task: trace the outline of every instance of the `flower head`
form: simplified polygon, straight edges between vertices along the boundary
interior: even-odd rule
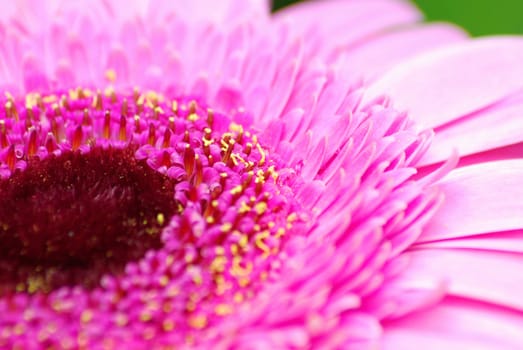
[[[523,58],[523,42],[515,38],[469,41],[460,30],[448,25],[416,26],[420,14],[406,2],[388,0],[311,2],[270,17],[265,1],[212,1],[143,2],[105,1],[81,2],[24,1],[5,12],[2,29],[0,120],[0,192],[5,203],[0,209],[0,346],[11,348],[175,348],[258,349],[407,347],[431,333],[455,331],[453,340],[478,345],[471,329],[482,335],[481,343],[517,345],[518,332],[505,339],[473,320],[448,329],[441,319],[488,315],[508,325],[521,323],[521,304],[515,295],[501,292],[513,275],[473,275],[475,264],[518,269],[517,249],[506,244],[517,239],[521,222],[517,202],[500,203],[523,169],[518,160],[485,162],[519,154],[516,147],[504,147],[521,141],[510,113],[521,111],[521,68],[507,67]],[[482,137],[482,127],[503,120],[510,127],[496,126],[493,137]],[[497,76],[478,78],[475,74],[500,65]],[[480,189],[492,180],[499,193]],[[467,155],[459,165],[452,147]],[[463,132],[479,141],[463,142]],[[491,200],[483,206],[473,202]]]

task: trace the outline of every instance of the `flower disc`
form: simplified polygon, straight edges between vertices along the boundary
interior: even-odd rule
[[[87,345],[104,334],[93,335],[93,328],[105,326],[131,330],[115,337],[127,342],[136,337],[146,341],[160,332],[171,333],[173,329],[187,328],[184,338],[233,311],[237,303],[255,296],[263,282],[277,271],[287,236],[296,226],[306,221],[305,213],[294,199],[287,183],[293,180],[293,170],[283,168],[258,141],[256,137],[228,116],[213,112],[198,101],[187,98],[170,99],[152,92],[117,93],[112,90],[94,93],[85,88],[53,94],[33,94],[20,98],[9,95],[3,102],[5,108],[1,117],[0,192],[9,205],[0,210],[0,270],[5,277],[0,285],[0,309],[9,321],[0,334],[0,345],[13,344],[14,338],[71,348],[79,338]],[[244,112],[237,112],[234,119],[249,118]],[[70,323],[69,319],[81,320],[80,324]]]

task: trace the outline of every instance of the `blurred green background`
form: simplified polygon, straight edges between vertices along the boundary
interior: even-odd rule
[[[491,0],[414,0],[424,13],[429,21],[449,21],[457,24],[469,31],[472,35],[501,34],[510,34],[523,33],[523,0],[499,0],[495,1]],[[294,0],[273,0],[275,10],[276,9],[298,1]]]

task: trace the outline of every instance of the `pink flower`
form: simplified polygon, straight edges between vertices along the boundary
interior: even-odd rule
[[[47,1],[30,0],[1,4],[0,43],[0,191],[3,202],[0,211],[0,348],[182,349],[409,349],[428,348],[517,349],[522,343],[522,254],[521,159],[523,95],[523,39],[516,37],[470,39],[459,29],[447,24],[420,24],[421,14],[407,2],[391,0],[337,0],[302,3],[270,16],[267,1]]]

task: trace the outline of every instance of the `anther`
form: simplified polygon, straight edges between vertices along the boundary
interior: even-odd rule
[[[133,99],[135,103],[137,102],[140,97],[140,91],[138,87],[134,87],[133,90]]]
[[[196,113],[197,105],[196,101],[193,100],[189,102],[189,114],[194,114]]]
[[[108,108],[104,113],[104,119],[103,132],[103,136],[105,139],[109,139],[111,135],[111,112]]]
[[[171,107],[172,112],[176,115],[178,115],[178,103],[177,101],[173,101]]]
[[[69,102],[67,98],[67,96],[63,95],[62,96],[60,102],[61,106],[67,110],[70,110],[70,107]]]
[[[207,123],[211,129],[212,129],[214,122],[214,111],[212,109],[208,108],[207,111]]]
[[[7,136],[5,121],[4,120],[0,120],[0,146],[2,149],[8,146],[9,144],[9,142]]]
[[[136,133],[140,133],[141,132],[140,117],[139,115],[135,115],[134,117],[135,127],[135,131]]]
[[[126,126],[127,120],[125,116],[123,115],[121,115],[120,119],[119,138],[120,141],[124,141],[127,140],[127,135]]]
[[[156,143],[156,131],[155,127],[153,123],[150,123],[149,125],[148,138],[148,144],[152,146]]]
[[[6,159],[6,163],[11,171],[12,171],[15,169],[16,161],[15,146],[12,144],[9,148],[7,152]]]
[[[82,127],[80,124],[75,130],[73,133],[72,145],[72,149],[75,150],[77,150],[80,146],[82,144],[83,138],[83,132]]]
[[[89,112],[88,108],[84,109],[83,114],[82,125],[87,126],[92,125],[92,121]]]
[[[196,187],[200,185],[202,183],[203,179],[203,166],[200,158],[198,154],[195,155],[195,159],[196,169],[194,179],[194,184]]]
[[[163,140],[163,145],[162,143],[163,148],[167,148],[170,147],[171,136],[171,132],[169,128],[165,128]]]
[[[162,108],[158,106],[157,106],[155,107],[154,108],[153,113],[153,117],[155,120],[159,120],[160,118],[160,116],[163,112]]]
[[[27,145],[27,156],[30,157],[36,154],[38,146],[37,143],[37,133],[36,128],[32,127],[29,130],[29,139]]]
[[[251,156],[252,148],[252,143],[248,142],[247,143],[243,149],[243,153],[244,153],[249,156],[250,154]]]
[[[185,147],[184,156],[184,164],[185,170],[189,178],[193,174],[195,162],[195,155],[194,151],[188,143]]]
[[[25,126],[27,130],[32,126],[32,122],[35,118],[34,116],[34,112],[31,107],[27,107],[26,112]]]
[[[54,136],[51,132],[49,132],[46,137],[45,144],[45,146],[48,152],[51,153],[58,149],[58,144],[57,146],[56,140]]]
[[[98,90],[97,93],[94,98],[93,103],[93,107],[97,110],[103,110],[103,98],[100,90]]]
[[[83,89],[78,87],[77,92],[78,99],[85,99],[86,97],[86,95]]]
[[[126,98],[124,98],[122,102],[121,110],[121,114],[124,116],[127,116],[128,114],[128,102]]]
[[[57,117],[61,116],[61,111],[59,105],[56,103],[54,103],[52,107],[53,111],[55,117]]]
[[[162,156],[162,158],[161,162],[162,166],[170,167],[171,165],[171,160],[170,153],[167,151],[163,151]]]
[[[226,150],[224,155],[222,158],[223,162],[227,164],[230,159],[231,154],[234,149],[235,141],[231,139],[230,141],[229,139],[227,150]]]
[[[239,126],[238,136],[237,134],[236,138],[236,142],[239,144],[242,144],[243,141],[244,131],[242,126]]]
[[[176,133],[175,118],[176,117],[169,117],[168,124],[169,129],[171,129],[173,133]]]

